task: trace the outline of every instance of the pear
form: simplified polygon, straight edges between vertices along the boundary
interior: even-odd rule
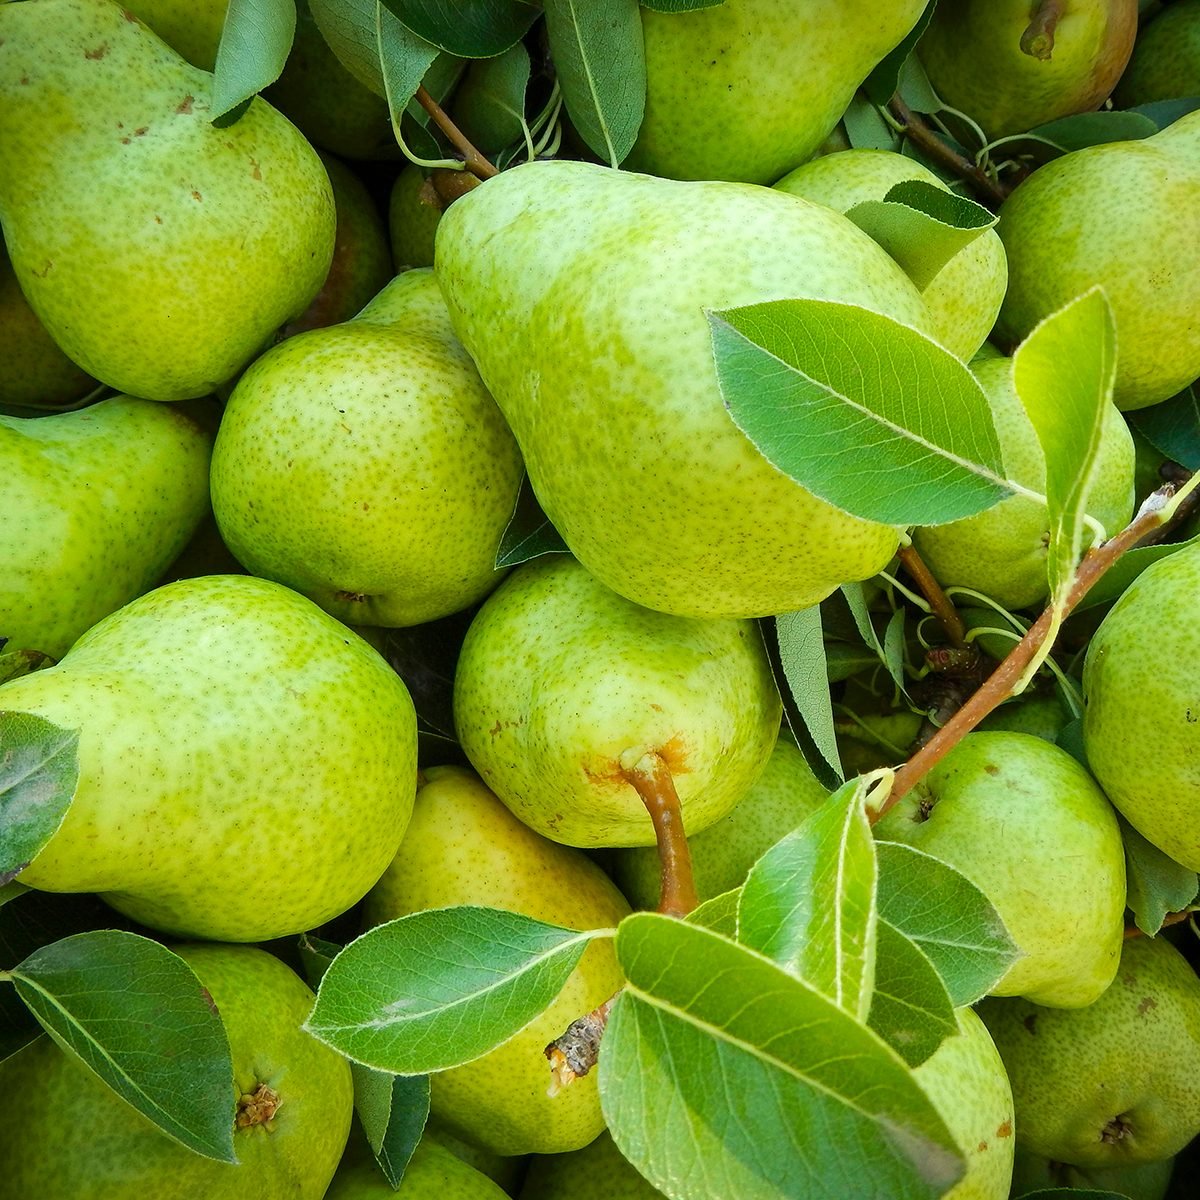
[[[928,309],[936,338],[950,351],[966,362],[981,348],[992,328],[1004,297],[1007,281],[1007,266],[1003,246],[995,229],[987,230],[961,249],[923,286],[922,295]],[[780,179],[775,188],[846,213],[862,202],[882,201],[895,184],[916,180],[951,191],[937,175],[912,158],[887,150],[851,149],[813,159]]]
[[[996,1043],[1013,1086],[1018,1146],[1058,1162],[1105,1169],[1163,1160],[1177,1153],[1200,1131],[1200,982],[1184,957],[1164,939],[1139,937],[1125,941],[1118,972],[1112,986],[1089,1007],[1068,1011],[1043,1008],[1027,1000],[987,1000],[978,1009]]]
[[[361,1131],[355,1129],[347,1152],[325,1195],[325,1200],[399,1200],[506,1200],[508,1194],[485,1175],[462,1160],[425,1132],[407,1166],[399,1189],[395,1190],[374,1161]]]
[[[114,389],[161,401],[206,395],[235,374],[280,326],[303,311],[327,275],[334,243],[334,206],[328,177],[316,154],[292,125],[258,98],[235,124],[219,129],[211,123],[211,75],[192,67],[110,0],[43,0],[0,7],[0,219],[21,287],[51,336],[71,359]]]
[[[150,588],[191,537],[208,508],[208,471],[211,434],[191,413],[120,395],[77,411],[26,419],[0,416],[0,575],[0,638],[9,638],[9,649],[37,649],[58,659],[92,625]]]
[[[585,1148],[566,1154],[536,1157],[532,1161],[518,1200],[659,1200],[664,1195],[635,1170],[616,1147],[609,1134],[604,1132]]]
[[[673,774],[687,833],[697,833],[721,818],[744,796],[764,768],[777,737],[782,707],[758,631],[750,621],[688,619],[647,610],[612,592],[567,555],[553,555],[521,566],[485,603],[470,625],[459,659],[454,684],[454,720],[462,748],[486,782],[523,822],[553,840],[580,847],[654,845],[655,836],[648,811],[625,774],[647,754],[660,754]]]
[[[391,860],[407,823],[415,787],[416,728],[412,704],[404,685],[374,650],[307,600],[274,583],[247,577],[211,576],[174,583],[139,598],[90,629],[57,666],[17,679],[0,689],[0,709],[35,714],[79,734],[77,791],[60,828],[21,874],[21,882],[47,891],[98,892],[116,909],[153,928],[179,935],[226,941],[258,941],[311,929],[350,907],[365,894]]]
[[[311,991],[287,966],[264,951],[250,947],[187,945],[174,948],[194,971],[217,1005],[228,1035],[234,1070],[230,1085],[239,1117],[233,1137],[238,1164],[225,1164],[197,1155],[165,1136],[48,1037],[40,1038],[0,1065],[0,1120],[5,1132],[0,1141],[0,1187],[6,1197],[38,1197],[42,1200],[126,1200],[137,1195],[171,1200],[320,1200],[341,1156],[350,1125],[353,1097],[348,1062],[301,1029],[314,1000]],[[245,1101],[265,1089],[275,1109],[265,1121],[252,1121]]]
[[[1078,1167],[1055,1161],[1019,1149],[1015,1157],[1013,1176],[1013,1194],[1018,1197],[1040,1189],[1063,1188],[1091,1189],[1103,1193],[1114,1193],[1128,1200],[1165,1200],[1175,1163],[1173,1158],[1147,1163],[1114,1167],[1110,1169]]]
[[[627,169],[680,179],[729,180],[768,184],[812,155],[834,128],[864,78],[913,29],[925,6],[922,0],[900,0],[882,7],[865,0],[726,0],[720,5],[679,14],[642,10],[647,86],[645,112],[636,144],[625,162]]]
[[[230,399],[214,448],[211,481],[214,513],[226,544],[250,571],[300,590],[338,618],[353,624],[399,626],[423,623],[468,607],[490,591],[504,575],[493,567],[497,546],[513,511],[522,478],[521,456],[503,418],[449,325],[443,300],[430,270],[399,275],[355,320],[298,336],[266,353],[241,377]]]
[[[959,585],[981,592],[1008,609],[1024,608],[1045,601],[1050,589],[1047,567],[1050,517],[1046,504],[1020,495],[1009,497],[981,514],[947,524],[915,530],[912,540],[937,579],[944,585]],[[980,363],[972,368],[989,400],[1007,477],[1034,491],[1042,493],[1046,485],[1046,464],[1040,441],[1016,390],[1011,359],[999,358]],[[1087,509],[1111,537],[1126,525],[1134,512],[1135,445],[1122,415],[1110,403],[1106,408]]]
[[[435,234],[441,215],[441,208],[423,198],[426,178],[420,167],[411,162],[398,175],[393,185],[389,201],[389,229],[394,263],[400,268],[433,266],[434,261]]]
[[[1039,168],[1012,193],[1001,209],[999,231],[1009,256],[1010,284],[997,326],[1001,336],[1015,342],[1025,337],[1037,323],[1094,285],[1103,286],[1115,316],[1118,350],[1114,401],[1121,410],[1142,408],[1173,396],[1200,375],[1200,324],[1192,318],[1200,303],[1200,112],[1192,112],[1145,140],[1110,143],[1074,151]]]
[[[945,104],[968,114],[993,139],[1019,133],[1064,116],[1097,109],[1108,96],[1128,61],[1137,31],[1138,0],[1011,0],[940,0],[930,24],[918,44],[917,53],[933,87]]]
[[[848,516],[813,496],[767,462],[731,422],[718,387],[706,311],[789,297],[814,297],[865,306],[928,331],[929,315],[916,289],[894,260],[851,222],[827,208],[770,190],[736,184],[655,179],[580,162],[525,163],[487,181],[450,205],[437,227],[436,268],[455,328],[516,435],[538,500],[577,558],[606,585],[645,607],[696,617],[757,616],[810,606],[847,581],[868,578],[884,566],[898,545],[897,530]]]
[[[1126,895],[1123,845],[1113,807],[1082,766],[1065,751],[1035,735],[992,731],[967,735],[875,826],[878,838],[908,844],[947,862],[979,887],[997,910],[1022,955],[993,990],[995,995],[1022,995],[1048,1006],[1074,1008],[1091,1004],[1112,982],[1120,953]]]
[[[1168,99],[1200,96],[1200,0],[1178,0],[1155,17],[1141,31],[1126,69],[1114,93],[1114,101],[1119,107],[1126,108]]]
[[[471,771],[460,767],[428,768],[416,801],[411,826],[394,859],[366,899],[365,916],[370,925],[418,911],[463,904],[496,907],[576,930],[615,927],[630,908],[606,875],[584,855],[541,838],[516,819]],[[498,1154],[555,1153],[576,1149],[590,1142],[604,1127],[594,1073],[584,1076],[552,1099],[547,1093],[551,1075],[542,1050],[574,1021],[606,1001],[622,985],[610,939],[594,940],[551,1007],[524,1029],[479,1060],[431,1076],[431,1115],[453,1132]]]

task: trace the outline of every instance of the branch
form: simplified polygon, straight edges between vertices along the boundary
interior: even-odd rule
[[[1055,43],[1055,33],[1059,21],[1064,14],[1064,0],[1041,0],[1032,15],[1031,19],[1020,40],[1020,48],[1025,54],[1042,61],[1051,61]]]
[[[669,766],[659,754],[652,752],[643,755],[631,768],[623,768],[622,775],[637,791],[650,815],[655,831],[661,867],[661,879],[659,912],[676,916],[684,916],[695,908],[698,902],[695,890],[689,849],[683,825],[680,803]]]
[[[415,97],[438,127],[451,143],[463,156],[465,165],[470,172],[483,181],[499,173],[496,167],[480,153],[424,87],[420,86],[417,90]]]
[[[918,586],[954,647],[961,649],[966,647],[966,630],[963,620],[913,544],[899,549],[899,560]]]

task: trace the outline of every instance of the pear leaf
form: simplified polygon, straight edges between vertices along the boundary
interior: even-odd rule
[[[456,0],[449,4],[444,0],[382,0],[405,27],[420,38],[449,53],[463,58],[489,58],[503,53],[519,42],[540,14],[537,6],[524,0]]]
[[[898,87],[901,70],[909,59],[917,43],[931,21],[936,0],[930,0],[925,9],[906,37],[887,55],[875,67],[864,82],[862,87],[870,101],[881,108],[886,105]]]
[[[857,306],[813,299],[788,299],[708,313],[719,385],[733,422],[774,466],[812,493],[845,512],[866,520],[902,526],[940,524],[980,513],[1014,492],[1003,477],[999,444],[986,395],[965,365],[927,336],[892,319]]]
[[[917,945],[940,974],[954,1007],[972,1004],[988,993],[1020,955],[998,913],[978,887],[954,868],[932,856],[903,844],[878,841],[876,848],[879,875],[877,898],[879,917]]]
[[[726,0],[642,0],[642,6],[653,11],[669,14],[688,12],[721,5]]]
[[[90,1070],[167,1136],[200,1155],[225,1163],[236,1163],[233,1141],[234,1118],[233,1067],[228,1040],[217,1008],[189,965],[166,947],[131,932],[100,930],[70,936],[32,952],[10,973],[18,993],[45,1030],[68,1055]]]
[[[1148,937],[1158,933],[1167,914],[1184,910],[1196,902],[1200,886],[1197,873],[1177,862],[1149,841],[1118,813],[1125,853],[1127,872],[1127,903],[1137,926]]]
[[[315,1005],[305,1028],[351,1060],[384,1071],[410,1076],[457,1066],[482,1056],[532,1022],[558,994],[592,939],[608,931],[572,931],[517,914],[470,905],[415,913],[375,927],[341,950],[322,978]]]
[[[915,1200],[941,1196],[964,1171],[961,1156],[945,1125],[900,1058],[872,1032],[807,983],[748,948],[701,927],[651,912],[626,917],[618,929],[615,948],[628,983],[614,1005],[604,1038],[599,1085],[603,1113],[617,1147],[654,1186],[680,1200],[775,1200],[815,1196],[902,1196]]]
[[[438,49],[407,29],[383,4],[379,3],[376,12],[376,41],[385,97],[388,103],[393,129],[398,135],[406,107],[415,95],[426,72],[438,56]]]
[[[1069,1188],[1047,1188],[1021,1194],[1018,1200],[1128,1200],[1126,1193],[1119,1193],[1108,1190]]]
[[[1145,116],[1153,122],[1157,130],[1161,131],[1182,117],[1200,108],[1200,96],[1166,99],[1135,106],[1125,111]]]
[[[527,139],[528,129],[524,113],[525,96],[531,73],[530,57],[523,44],[518,43],[499,56],[474,63],[454,96],[454,121],[473,144],[486,155]]]
[[[1156,544],[1134,548],[1123,553],[1089,590],[1073,609],[1073,613],[1081,613],[1088,609],[1114,601],[1128,588],[1147,567],[1162,559],[1200,544],[1200,533],[1184,541]]]
[[[825,646],[827,678],[830,683],[842,681],[862,672],[873,669],[879,665],[879,658],[875,652],[864,646],[829,641]]]
[[[214,123],[279,79],[292,46],[297,20],[295,0],[229,0],[215,62],[212,90],[212,110]]]
[[[885,666],[895,686],[901,691],[906,691],[902,656],[897,656],[895,643],[897,635],[893,630],[898,627],[901,637],[903,632],[903,611],[898,609],[889,619],[884,642],[890,641],[886,648],[880,641],[871,618],[862,583],[856,582],[842,585],[840,590],[863,642],[873,653],[877,661]],[[826,651],[828,657],[831,648],[827,646]],[[901,620],[897,627],[897,616]]]
[[[601,160],[616,168],[634,146],[645,110],[646,80],[641,20],[637,0],[544,0],[547,36],[566,108],[580,137]]]
[[[847,140],[852,148],[896,151],[900,145],[900,136],[884,118],[877,107],[859,91],[852,99],[842,118]]]
[[[34,672],[54,665],[55,660],[41,651],[31,650],[22,650],[6,651],[0,650],[0,685]]]
[[[522,480],[512,516],[501,537],[495,562],[496,569],[514,566],[545,554],[568,552],[568,547],[540,507],[527,475]]]
[[[844,784],[798,827],[775,844],[754,865],[741,889],[736,939],[800,977],[860,1021],[866,1021],[874,985],[876,944],[876,882],[875,843],[863,808],[870,777],[859,777]]]
[[[307,0],[310,12],[322,36],[340,62],[362,85],[382,98],[386,97],[376,32],[378,0]]]
[[[1172,398],[1155,405],[1127,413],[1125,418],[1147,441],[1167,458],[1193,471],[1200,468],[1200,384],[1194,383]]]
[[[890,618],[885,632],[884,647],[884,662],[894,683],[901,692],[906,694],[904,683],[904,668],[906,612],[904,608],[897,608]]]
[[[1001,141],[1006,154],[1015,150],[1019,153],[1026,142],[1038,143],[1064,154],[1095,145],[1124,141],[1145,139],[1159,132],[1159,127],[1148,115],[1139,112],[1111,110],[1079,113],[1057,119]]]
[[[0,886],[0,909],[11,902],[32,891],[28,887],[14,880]],[[4,960],[0,957],[0,968]]]
[[[699,905],[684,917],[685,920],[711,930],[731,939],[736,939],[737,929],[737,916],[741,893],[741,888],[735,888],[711,898]]]
[[[64,729],[34,714],[0,711],[0,884],[8,883],[36,856],[61,826],[77,788],[79,731]]]

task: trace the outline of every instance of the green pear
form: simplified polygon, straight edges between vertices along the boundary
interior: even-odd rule
[[[356,1130],[346,1154],[325,1195],[325,1200],[487,1200],[506,1200],[508,1194],[488,1177],[465,1162],[426,1133],[422,1137],[407,1166],[399,1189],[395,1190],[372,1158],[364,1137]]]
[[[1128,65],[1114,93],[1114,101],[1122,109],[1166,99],[1200,96],[1200,0],[1179,0],[1165,9],[1141,30]]]
[[[535,1157],[531,1162],[519,1200],[660,1200],[664,1195],[635,1170],[616,1147],[610,1135],[606,1131],[584,1148],[570,1153]]]
[[[389,229],[394,263],[400,268],[433,266],[434,260],[435,233],[441,217],[441,208],[423,199],[426,177],[419,166],[409,163],[397,176],[389,198]]]
[[[897,549],[897,530],[848,516],[814,497],[767,462],[730,421],[718,386],[706,311],[789,297],[812,297],[862,305],[928,331],[929,317],[919,293],[894,260],[850,221],[825,207],[766,189],[736,184],[655,179],[583,163],[560,161],[523,164],[485,182],[451,205],[437,226],[436,267],[455,328],[518,439],[535,493],[575,556],[605,584],[641,605],[686,616],[756,616],[808,607],[844,583],[877,574]]]
[[[522,460],[507,426],[449,325],[437,282],[429,270],[401,274],[356,318],[341,325],[300,335],[270,350],[247,370],[232,393],[214,447],[211,482],[214,512],[224,541],[249,571],[294,587],[349,624],[415,626],[460,610],[483,598],[504,575],[494,567],[497,546],[514,508],[522,477]]]
[[[1137,31],[1138,0],[983,0],[940,0],[929,26],[918,43],[917,53],[932,85],[945,104],[968,114],[993,139],[1019,133],[1064,116],[1096,109],[1106,99],[1128,62]]]
[[[234,375],[284,323],[305,309],[328,273],[334,241],[334,206],[328,177],[316,154],[292,125],[258,98],[235,124],[219,129],[210,121],[212,76],[191,66],[111,0],[43,0],[0,7],[0,220],[18,278],[34,311],[69,358],[113,388],[158,401],[203,396]]]
[[[1082,677],[1085,700],[1083,738],[1089,765],[1115,806],[1146,838],[1191,870],[1200,870],[1200,790],[1195,767],[1200,749],[1200,707],[1194,689],[1200,662],[1200,548],[1188,548],[1155,563],[1139,575],[1108,612],[1089,644]]]
[[[1115,1167],[1109,1169],[1080,1167],[1051,1160],[1018,1148],[1015,1158],[1013,1176],[1013,1195],[1020,1197],[1038,1189],[1071,1188],[1117,1194],[1129,1200],[1164,1200],[1170,1183],[1175,1161],[1171,1158],[1155,1162]]]
[[[993,328],[1007,285],[1007,264],[1003,246],[996,231],[990,228],[953,255],[924,287],[921,294],[928,308],[935,337],[950,351],[966,362],[980,349]],[[885,150],[853,149],[816,158],[784,176],[774,187],[846,213],[862,202],[882,201],[895,184],[915,180],[950,190],[938,176],[911,157]]]
[[[1182,955],[1164,939],[1139,937],[1125,942],[1114,984],[1088,1007],[1068,1011],[1043,1008],[1025,999],[985,1000],[978,1009],[996,1043],[1012,1083],[1019,1146],[1058,1162],[1105,1169],[1164,1160],[1179,1151],[1200,1131],[1200,981]]]
[[[371,925],[414,912],[456,905],[483,905],[522,913],[539,920],[574,929],[615,927],[630,908],[602,870],[580,853],[544,839],[517,820],[472,772],[459,766],[426,769],[409,830],[394,859],[366,898],[365,917]],[[594,940],[551,1007],[524,1029],[479,1060],[431,1076],[431,1115],[463,1138],[499,1154],[554,1153],[578,1149],[603,1130],[595,1072],[578,1079],[554,1098],[546,1094],[551,1079],[543,1049],[574,1021],[606,1001],[622,984],[610,939]]]
[[[848,777],[901,763],[908,757],[925,720],[924,713],[902,709],[883,712],[840,712],[835,723],[838,749],[843,768]]]
[[[912,541],[942,585],[960,585],[983,593],[1008,609],[1026,608],[1044,602],[1050,591],[1047,564],[1051,517],[1045,503],[1015,494],[980,514],[944,525],[915,529]],[[1046,486],[1046,463],[1040,440],[1015,387],[1011,359],[999,358],[980,363],[972,368],[988,399],[999,441],[1006,476],[1034,492],[1043,493]],[[1128,523],[1134,510],[1135,451],[1129,429],[1118,410],[1110,404],[1106,408],[1087,509],[1111,537]]]
[[[189,945],[174,948],[195,972],[217,1006],[229,1037],[234,1073],[229,1085],[237,1104],[233,1141],[238,1164],[225,1164],[197,1155],[164,1135],[47,1036],[38,1039],[0,1065],[0,1190],[6,1197],[45,1200],[126,1200],[140,1196],[169,1200],[320,1200],[341,1156],[350,1125],[353,1097],[348,1062],[301,1029],[314,1001],[311,991],[286,965],[260,949],[220,945]],[[275,1110],[269,1117],[260,1105],[264,1097]]]
[[[1010,283],[998,324],[1000,335],[1016,343],[1045,318],[1094,285],[1103,286],[1115,318],[1118,348],[1114,401],[1122,411],[1144,407],[1171,397],[1200,375],[1200,325],[1191,316],[1200,306],[1200,112],[1192,112],[1145,140],[1109,143],[1076,150],[1039,168],[1012,193],[1001,209],[999,230],[1009,258]]]
[[[866,0],[727,0],[721,5],[683,13],[662,13],[642,8],[647,86],[645,112],[636,144],[625,162],[627,169],[680,179],[729,180],[768,184],[811,156],[834,128],[866,75],[913,29],[925,6],[922,0],[899,0],[882,8]]]
[[[1002,704],[980,722],[976,728],[981,731],[1004,731],[1028,734],[1056,744],[1060,731],[1074,719],[1074,715],[1057,691],[1048,695],[1027,694]]]
[[[655,837],[649,814],[626,775],[646,754],[659,754],[671,770],[680,799],[685,829],[696,834],[728,813],[761,774],[778,734],[782,706],[758,631],[750,621],[679,618],[640,607],[610,590],[567,555],[554,555],[523,565],[487,600],[470,625],[458,662],[454,686],[454,718],[461,746],[484,780],[521,820],[548,838],[578,847],[654,845]]]
[[[9,649],[38,649],[58,659],[90,626],[150,588],[185,545],[207,511],[210,432],[189,412],[120,395],[77,411],[26,419],[0,416],[0,581],[0,638],[9,638]]]
[[[422,1136],[425,1143],[434,1143],[450,1152],[476,1171],[486,1176],[508,1194],[515,1194],[525,1173],[525,1169],[529,1160],[527,1156],[500,1155],[465,1140],[434,1117],[427,1120]]]
[[[760,775],[729,814],[688,839],[697,896],[700,903],[740,886],[759,857],[812,813],[828,796],[828,790],[816,779],[796,744],[787,737],[781,735]],[[617,851],[615,855],[615,879],[635,908],[652,910],[659,904],[660,860],[655,848],[641,847]]]
[[[21,882],[47,891],[98,892],[116,909],[167,933],[225,941],[258,941],[308,930],[344,911],[362,897],[390,862],[407,823],[415,787],[416,718],[405,686],[376,652],[305,598],[267,581],[240,576],[211,576],[174,583],[139,598],[90,629],[57,666],[16,679],[0,688],[0,709],[33,714],[79,733],[77,790],[61,826],[21,874]]]
[[[947,862],[979,887],[997,910],[1022,955],[993,990],[994,995],[1022,995],[1049,1007],[1078,1008],[1092,1003],[1112,982],[1120,953],[1126,895],[1123,846],[1115,813],[1096,783],[1070,754],[1038,737],[1018,733],[994,732],[968,734],[875,826],[878,837],[907,844]]]

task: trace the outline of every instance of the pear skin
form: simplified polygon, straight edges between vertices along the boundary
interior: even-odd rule
[[[489,1178],[469,1165],[425,1133],[406,1167],[400,1188],[395,1190],[375,1162],[360,1132],[352,1134],[351,1145],[325,1195],[325,1200],[478,1200],[507,1200],[507,1193]]]
[[[519,1200],[659,1200],[664,1195],[636,1171],[618,1150],[606,1131],[586,1147],[568,1154],[549,1156],[539,1156],[532,1160]]]
[[[1200,0],[1178,0],[1155,17],[1141,30],[1128,65],[1114,93],[1114,102],[1123,109],[1167,99],[1200,96]]]

